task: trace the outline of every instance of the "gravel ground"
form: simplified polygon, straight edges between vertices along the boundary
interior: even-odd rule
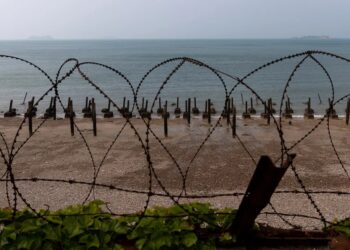
[[[274,161],[280,157],[280,142],[277,131],[274,125],[267,126],[264,119],[238,120],[237,134],[254,159],[249,156],[237,137],[233,139],[231,131],[225,121],[215,130],[197,156],[193,158],[199,146],[212,128],[204,120],[195,118],[189,127],[183,119],[169,120],[169,137],[164,138],[162,120],[153,119],[151,123],[152,129],[176,160],[178,167],[152,134],[149,137],[151,158],[155,171],[150,185],[149,170],[144,151],[134,131],[127,125],[105,159],[96,179],[97,183],[111,185],[120,188],[147,192],[140,194],[114,190],[103,187],[96,187],[89,199],[97,198],[106,201],[114,213],[129,213],[141,210],[145,206],[149,184],[154,192],[163,194],[168,191],[174,197],[182,191],[183,180],[181,176],[189,168],[186,183],[187,194],[205,195],[223,193],[244,192],[255,169],[255,163],[261,155],[269,155]],[[95,167],[92,163],[89,153],[78,131],[71,137],[68,120],[47,121],[18,153],[13,161],[13,171],[15,178],[50,178],[92,182],[94,174],[114,138],[124,123],[124,119],[99,119],[97,124],[98,130],[97,138],[93,136],[91,120],[77,118],[76,122],[85,137],[93,155]],[[299,175],[307,189],[315,191],[339,191],[350,192],[349,180],[339,162],[329,140],[325,121],[319,128],[291,151],[297,154],[294,163]],[[23,197],[35,208],[46,208],[55,209],[84,201],[87,197],[90,189],[88,185],[53,182],[31,182],[17,181],[16,184]],[[276,210],[282,213],[319,216],[305,194],[281,194],[275,193],[270,201]],[[313,199],[327,220],[332,221],[336,218],[350,217],[350,195],[312,194]],[[331,121],[331,135],[338,154],[346,170],[350,172],[350,156],[349,152],[350,138],[348,134],[350,129],[342,119]],[[319,120],[292,119],[291,124],[283,120],[283,129],[286,145],[290,146],[317,124]],[[238,207],[241,197],[223,196],[214,198],[198,199],[181,198],[181,202],[197,201],[210,202],[216,207]],[[8,143],[12,143],[20,121],[19,117],[11,119],[0,119],[0,130]],[[277,190],[300,190],[300,185],[289,168]],[[294,224],[307,228],[322,227],[320,221],[291,216],[285,218]],[[259,222],[282,227],[286,226],[278,216],[261,214],[258,218]],[[170,205],[174,202],[170,197],[151,196],[150,205]],[[143,121],[139,119],[131,119],[145,144],[146,130]],[[0,207],[8,206],[5,182],[0,182]],[[29,133],[26,123],[14,148],[16,148],[25,140]],[[1,161],[0,166],[1,175],[6,171],[5,165]],[[0,148],[6,152],[4,142],[0,141]],[[35,119],[34,127],[40,123],[41,119]],[[12,189],[9,190],[10,200],[13,201]],[[271,207],[267,207],[264,212],[272,212]],[[23,201],[19,200],[19,206],[24,207]]]

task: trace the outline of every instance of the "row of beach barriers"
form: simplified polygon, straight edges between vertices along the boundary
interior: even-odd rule
[[[185,100],[185,109],[184,113],[179,106],[179,98],[177,98],[177,102],[170,105],[175,106],[174,113],[176,117],[180,117],[183,112],[183,118],[189,117],[191,112],[194,115],[198,115],[201,113],[198,107],[197,108],[196,98],[194,98],[194,107],[191,109],[191,98]],[[96,110],[96,105],[93,97],[90,101],[86,96],[85,106],[82,110],[83,118],[91,118]],[[119,111],[124,118],[131,118],[133,114],[130,107],[130,101],[123,97],[123,104]],[[246,119],[251,118],[251,115],[255,115],[257,112],[253,104],[253,100],[251,97],[249,108],[247,100],[245,103],[245,109],[241,116]],[[151,118],[153,111],[148,109],[148,100],[142,99],[142,104],[139,110],[139,113],[142,118]],[[50,106],[46,110],[44,114],[44,118],[51,118],[56,116],[56,97],[51,97]],[[205,107],[201,117],[206,118],[211,114],[212,115],[217,113],[212,102],[210,99],[205,101]],[[264,111],[261,115],[262,118],[268,118],[269,113],[275,114],[276,112],[273,107],[274,103],[270,97],[267,101]],[[286,99],[283,115],[284,118],[291,119],[294,112],[291,106],[289,98]],[[306,103],[307,106],[304,112],[304,117],[310,119],[314,119],[314,111],[311,107],[311,100],[310,97]],[[233,97],[226,102],[222,117],[226,117],[229,112],[233,112],[234,108]],[[111,101],[108,102],[108,107],[101,110],[105,119],[114,117],[114,113],[111,110]],[[17,111],[13,106],[13,100],[11,100],[8,111],[4,113],[4,117],[13,117],[17,115]],[[73,110],[73,102],[69,97],[67,106],[64,111],[65,113],[65,117],[68,118],[71,112],[75,117],[75,113]],[[332,106],[329,99],[329,107],[326,111],[330,116],[332,118],[338,118],[337,112]],[[32,116],[36,116],[37,108],[32,106],[34,105],[34,96],[31,101],[28,102],[28,110],[31,110]],[[167,106],[167,101],[163,107],[162,105],[161,98],[158,98],[159,106],[156,113],[159,115],[163,115],[165,107]],[[350,109],[350,100],[348,100],[345,111],[348,118]]]
[[[174,113],[176,118],[182,117],[187,120],[189,125],[191,122],[191,114],[196,115],[200,115],[201,113],[194,97],[194,106],[191,108],[191,98],[188,98],[185,102],[185,109],[183,112],[179,106],[179,98],[177,98],[176,104],[174,103],[170,106],[175,106]],[[94,135],[97,135],[96,126],[96,104],[94,98],[90,98],[86,97],[85,105],[82,112],[84,118],[92,118]],[[236,109],[232,98],[226,100],[224,109],[221,115],[227,120],[227,124],[230,124],[232,114],[232,127],[233,135],[235,135],[236,119]],[[156,113],[164,119],[164,132],[167,137],[167,121],[170,117],[167,100],[164,105],[162,105],[161,98],[158,98],[159,104]],[[201,117],[208,120],[208,123],[211,123],[211,116],[217,113],[212,102],[210,98],[205,101],[205,107]],[[73,120],[76,115],[73,108],[73,102],[71,98],[68,98],[68,104],[64,110],[65,118],[69,118],[71,122],[71,134],[74,135],[74,131]],[[36,116],[37,109],[34,105],[34,96],[31,101],[28,102],[28,107],[24,117],[29,118],[29,133],[32,134],[32,118]],[[45,110],[44,117],[46,119],[51,118],[56,119],[57,112],[56,105],[56,97],[51,97],[50,106]],[[267,101],[267,105],[264,105],[264,111],[261,115],[261,117],[267,119],[267,123],[270,124],[270,114],[275,114],[276,110],[273,108],[274,104],[270,97]],[[119,110],[120,114],[125,118],[129,119],[133,117],[133,114],[130,107],[130,101],[123,97],[123,105]],[[148,107],[148,101],[143,98],[142,101],[141,107],[139,107],[139,115],[145,119],[151,119],[152,111]],[[251,97],[249,108],[247,100],[245,103],[245,109],[242,115],[242,119],[248,119],[257,113],[254,107],[252,98]],[[291,106],[289,98],[286,99],[284,112],[282,114],[285,119],[291,119],[294,112]],[[307,106],[304,112],[304,117],[308,119],[314,119],[314,111],[311,107],[311,101],[310,97],[306,103]],[[111,103],[109,100],[107,108],[103,108],[101,111],[105,119],[114,117],[113,111],[111,109]],[[13,99],[10,102],[9,110],[4,113],[4,117],[13,117],[17,115],[17,110],[13,106]],[[330,117],[334,119],[338,118],[337,112],[333,107],[329,99],[329,108],[325,111]],[[349,124],[350,110],[350,98],[349,98],[345,109],[346,115],[346,124]]]

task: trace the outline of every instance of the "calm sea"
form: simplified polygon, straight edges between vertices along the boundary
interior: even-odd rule
[[[0,54],[19,57],[30,61],[42,68],[54,79],[57,71],[61,64],[68,58],[76,58],[81,62],[96,62],[108,65],[118,70],[126,76],[135,88],[146,72],[155,65],[170,58],[185,56],[200,60],[214,68],[239,77],[243,77],[251,71],[263,64],[280,57],[309,50],[322,50],[350,58],[350,40],[340,39],[316,40],[288,39],[284,40],[125,40],[43,41],[0,41]],[[218,77],[207,69],[186,62],[165,86],[160,95],[162,99],[172,103],[176,102],[176,97],[180,96],[180,105],[184,106],[184,99],[196,97],[199,108],[203,109],[205,99],[210,98],[214,103],[216,109],[222,109],[225,96],[225,90]],[[9,59],[0,58],[0,111],[7,111],[10,99],[14,100],[14,106],[20,110],[24,110],[26,106],[21,104],[27,91],[27,101],[34,95],[37,99],[49,88],[51,83],[36,69],[21,62]],[[328,100],[332,95],[332,90],[326,74],[313,60],[307,59],[301,68],[297,71],[288,91],[292,106],[297,114],[302,114],[307,98],[311,98],[313,107],[318,114],[323,114]],[[284,86],[294,67],[302,58],[300,57],[276,64],[249,77],[246,81],[264,100],[272,96],[273,101],[279,105]],[[80,68],[121,106],[124,95],[132,101],[132,92],[128,84],[118,75],[104,68],[94,65],[85,65]],[[59,90],[62,99],[65,104],[69,96],[73,99],[75,109],[78,113],[84,105],[86,96],[96,98],[98,109],[105,107],[108,102],[77,73],[75,73],[61,84]],[[320,55],[316,57],[324,66],[332,78],[335,88],[335,99],[350,92],[350,64],[330,57]],[[181,61],[176,61],[165,65],[152,72],[139,90],[139,101],[143,96],[150,101],[150,106],[156,94],[158,89],[172,70]],[[249,101],[252,95],[245,87],[239,86],[233,94],[237,108],[241,111],[244,107],[241,102]],[[229,90],[236,83],[227,77],[222,77]],[[41,112],[48,106],[49,96],[38,106]],[[344,113],[345,104],[343,101],[337,108],[338,113]],[[63,72],[69,69],[73,64],[64,67]],[[262,104],[257,107],[258,112],[262,111]],[[323,105],[319,105],[319,95]]]

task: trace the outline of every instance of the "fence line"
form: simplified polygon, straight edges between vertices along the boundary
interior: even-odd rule
[[[336,100],[334,95],[335,87],[331,76],[324,65],[318,60],[317,56],[326,56],[349,63],[349,59],[328,52],[318,51],[306,51],[301,53],[285,56],[262,65],[241,78],[235,76],[222,71],[195,59],[186,57],[171,58],[156,65],[145,74],[135,88],[126,75],[111,66],[95,62],[81,62],[77,59],[71,58],[66,60],[57,71],[55,78],[51,78],[42,68],[27,60],[12,56],[0,55],[0,59],[15,60],[27,64],[35,68],[41,74],[46,77],[51,86],[32,104],[32,109],[36,108],[52,92],[62,109],[66,109],[59,92],[61,84],[70,77],[73,73],[78,72],[83,79],[107,100],[112,107],[118,110],[125,121],[104,154],[101,161],[97,163],[85,135],[73,119],[71,121],[74,129],[82,140],[87,151],[93,167],[93,177],[91,181],[82,181],[73,179],[39,178],[16,178],[13,168],[13,163],[17,155],[30,140],[39,131],[49,118],[44,117],[37,127],[20,143],[18,139],[25,123],[30,118],[29,110],[20,123],[12,142],[8,143],[1,131],[0,136],[5,148],[0,147],[0,154],[6,167],[0,181],[1,183],[5,182],[7,202],[14,212],[14,217],[18,207],[19,199],[30,209],[39,216],[38,212],[24,196],[18,186],[18,182],[53,183],[65,183],[71,185],[86,185],[90,188],[84,199],[84,203],[93,197],[95,188],[98,187],[121,192],[141,194],[147,196],[141,215],[141,219],[150,204],[151,197],[156,196],[167,197],[184,209],[184,214],[193,214],[180,204],[180,199],[201,199],[219,197],[238,197],[245,194],[241,192],[219,193],[204,195],[190,194],[187,189],[188,173],[208,140],[216,130],[226,115],[230,116],[226,106],[222,109],[219,117],[197,149],[184,170],[180,166],[179,162],[152,128],[151,119],[143,116],[144,108],[139,106],[139,95],[141,87],[149,76],[156,70],[170,63],[176,63],[176,65],[166,77],[150,102],[150,113],[152,113],[164,89],[178,71],[187,64],[191,64],[209,71],[219,80],[225,93],[225,100],[229,100],[238,86],[242,86],[249,90],[256,99],[262,103],[277,132],[280,143],[280,154],[275,162],[278,166],[290,155],[292,150],[319,128],[321,124],[326,123],[331,148],[339,163],[345,176],[350,182],[350,176],[343,162],[333,141],[330,125],[330,120],[334,107],[342,101],[350,97],[350,93],[344,95]],[[320,70],[328,79],[331,89],[331,95],[328,110],[316,125],[290,146],[286,145],[284,130],[282,123],[282,115],[289,88],[295,76],[306,60],[310,60],[319,66]],[[128,188],[122,188],[115,185],[96,182],[107,157],[120,136],[126,127],[131,128],[136,135],[147,162],[148,174],[148,187],[145,191]],[[294,66],[285,84],[279,104],[278,116],[272,113],[267,101],[262,98],[248,83],[249,78],[258,72],[281,62],[297,58],[301,60]],[[135,111],[139,114],[146,129],[145,139],[133,123],[132,117],[125,115],[125,107],[118,106],[116,101],[109,95],[82,70],[82,65],[91,65],[109,70],[122,78],[130,89],[134,97],[131,107],[131,113]],[[326,195],[349,196],[350,192],[326,190],[311,190],[304,183],[296,167],[292,164],[291,169],[300,187],[298,190],[276,190],[277,194],[304,194],[319,217],[297,214],[284,214],[277,211],[273,204],[269,202],[272,212],[264,212],[265,215],[278,216],[283,222],[292,227],[299,226],[293,224],[290,217],[302,217],[310,219],[317,219],[326,225],[330,223],[326,218],[314,199],[314,195]],[[154,161],[152,157],[150,139],[151,137],[155,138],[176,167],[181,179],[181,191],[177,196],[167,189],[154,167]],[[237,133],[235,137],[250,158],[253,164],[257,165],[253,155]],[[223,77],[227,77],[236,84],[229,90]],[[160,187],[162,192],[154,191],[152,185],[155,181]],[[234,126],[234,121],[227,119],[230,127]],[[65,71],[62,70],[69,65],[69,70]],[[127,216],[127,214],[118,214],[122,216]]]

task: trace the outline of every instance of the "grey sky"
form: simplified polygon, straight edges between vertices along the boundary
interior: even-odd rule
[[[44,36],[48,35],[60,39],[84,39],[153,38],[286,38],[307,35],[328,35],[332,37],[350,38],[350,0],[344,0],[0,0],[0,39],[23,39],[33,36]]]

